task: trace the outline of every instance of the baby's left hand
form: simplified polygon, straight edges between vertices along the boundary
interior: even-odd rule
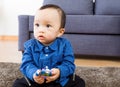
[[[52,76],[50,76],[46,77],[46,83],[48,83],[54,81],[59,78],[60,74],[60,70],[57,68],[53,68],[52,70],[51,68],[52,74]]]

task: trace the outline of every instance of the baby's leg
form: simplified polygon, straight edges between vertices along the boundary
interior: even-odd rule
[[[71,75],[70,78],[70,79],[66,85],[64,86],[67,87],[85,87],[85,81],[83,79],[76,75],[75,76]]]
[[[14,82],[12,87],[30,87],[25,78],[19,78],[21,79],[16,79],[15,82]]]

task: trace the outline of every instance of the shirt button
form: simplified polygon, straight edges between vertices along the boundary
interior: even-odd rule
[[[45,56],[48,56],[48,54],[45,54]]]
[[[48,49],[48,47],[45,48]]]

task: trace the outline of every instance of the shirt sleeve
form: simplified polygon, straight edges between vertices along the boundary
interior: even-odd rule
[[[27,77],[31,80],[33,80],[33,75],[37,69],[37,68],[34,63],[33,60],[32,56],[33,58],[32,53],[32,52],[30,48],[32,46],[31,41],[29,41],[25,43],[24,46],[25,50],[23,54],[22,61],[22,63],[20,67],[20,71]]]
[[[73,50],[71,44],[67,39],[65,42],[63,56],[63,61],[61,65],[60,65],[56,67],[60,69],[60,76],[59,81],[61,81],[65,78],[68,78],[68,76],[74,73],[75,69],[74,59],[74,55]]]

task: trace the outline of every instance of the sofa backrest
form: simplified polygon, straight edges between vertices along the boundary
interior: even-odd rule
[[[65,11],[67,15],[92,15],[93,13],[93,0],[44,0],[43,5],[48,4],[55,4],[59,6]]]
[[[95,3],[95,14],[98,15],[120,15],[120,0],[96,0]]]

